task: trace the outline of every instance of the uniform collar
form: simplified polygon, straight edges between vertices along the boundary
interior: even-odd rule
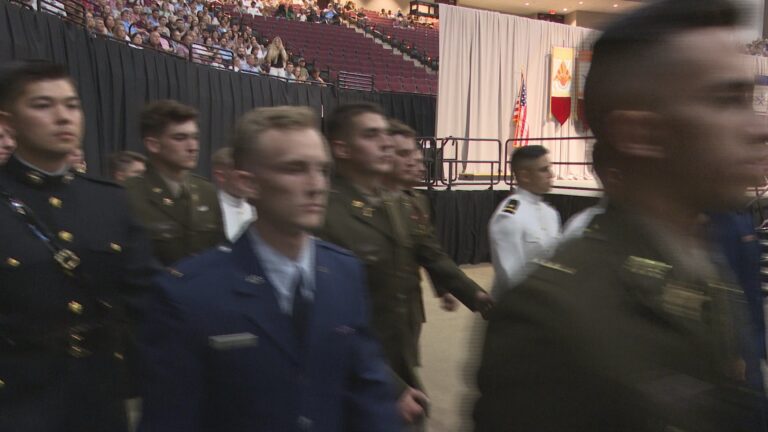
[[[517,188],[516,194],[521,198],[526,201],[538,204],[543,201],[542,196],[535,194],[520,187]]]
[[[235,197],[228,193],[222,189],[218,189],[218,195],[221,201],[226,205],[237,208],[244,206],[246,199],[242,198]]]
[[[31,186],[43,188],[61,184],[69,184],[75,177],[73,173],[69,171],[68,167],[57,173],[48,173],[19,158],[17,155],[13,155],[6,164],[5,168],[9,173],[20,181]]]

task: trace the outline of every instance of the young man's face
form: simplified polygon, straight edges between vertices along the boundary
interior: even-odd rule
[[[261,145],[258,166],[252,170],[252,184],[250,188],[253,192],[252,197],[259,213],[259,217],[269,221],[272,226],[280,227],[287,231],[307,231],[317,229],[324,223],[329,185],[329,173],[331,162],[325,143],[317,130],[307,128],[296,130],[267,130],[260,138]]]
[[[355,168],[372,175],[388,175],[393,169],[394,146],[389,131],[388,123],[385,117],[376,113],[364,113],[354,117],[350,123],[348,136],[344,145],[348,150],[346,158]]]
[[[6,163],[16,149],[16,144],[8,128],[1,123],[0,124],[0,166]]]
[[[551,164],[548,156],[544,155],[534,160],[527,162],[519,171],[515,171],[516,179],[520,186],[532,193],[542,195],[550,191],[552,187],[554,176],[551,168]]]
[[[163,164],[172,169],[179,170],[192,170],[197,166],[199,151],[199,131],[197,123],[194,119],[189,121],[180,123],[172,123],[166,127],[164,131],[159,136],[145,138],[145,144],[149,153]]]
[[[55,157],[65,157],[75,149],[80,147],[84,133],[84,117],[79,97],[72,82],[68,79],[55,79],[34,82],[27,84],[22,92],[11,105],[8,112],[3,114],[7,130],[15,139],[18,145],[26,150]]]
[[[665,100],[657,110],[658,124],[651,133],[654,141],[661,144],[663,154],[657,164],[659,172],[665,179],[672,191],[702,210],[732,208],[743,203],[746,189],[761,182],[768,157],[768,123],[754,114],[752,103],[754,79],[743,61],[728,29],[713,28],[686,32],[672,39],[662,54],[660,65],[664,77],[654,84]]]
[[[417,152],[417,148],[414,139],[400,134],[391,136],[395,147],[393,161],[393,169],[391,175],[394,181],[403,187],[409,187],[413,182],[416,175],[416,162],[413,154]]]

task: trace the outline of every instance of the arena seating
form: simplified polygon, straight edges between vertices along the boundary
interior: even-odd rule
[[[330,69],[330,78],[334,81],[340,71],[351,72],[374,75],[374,89],[381,91],[397,91],[414,93],[437,94],[437,75],[428,73],[425,69],[418,67],[362,34],[349,27],[292,21],[267,17],[253,17],[245,14],[242,18],[242,23],[251,27],[256,32],[269,39],[279,35],[294,55],[302,56],[322,70]]]
[[[439,56],[439,30],[436,28],[429,28],[425,26],[419,26],[415,28],[405,28],[397,26],[397,20],[382,16],[377,12],[369,10],[363,10],[366,20],[364,26],[359,26],[366,28],[366,32],[377,33],[382,35],[386,38],[386,42],[402,50],[421,61],[428,66],[432,67],[436,66],[436,60]],[[354,17],[350,17],[353,21],[357,21]]]

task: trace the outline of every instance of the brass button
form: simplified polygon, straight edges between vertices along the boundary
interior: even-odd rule
[[[68,307],[69,311],[73,313],[78,315],[82,314],[83,310],[83,306],[79,303],[75,301],[71,301],[68,303]]]
[[[73,179],[74,181],[74,175],[70,173],[68,173],[63,177],[63,181],[65,184],[69,184]]]
[[[112,250],[116,252],[120,252],[122,251],[122,247],[118,244],[114,243],[110,243],[110,245],[109,245]]]
[[[172,200],[168,198],[163,198],[162,203],[167,206],[172,206],[174,204],[173,200]]]
[[[59,198],[52,196],[49,199],[49,204],[54,207],[57,208],[61,208],[62,206],[62,202]]]
[[[43,178],[39,173],[32,171],[28,171],[30,172],[27,172],[26,176],[29,181],[34,184],[39,185],[43,183]]]
[[[73,236],[70,232],[65,231],[61,231],[58,233],[58,237],[62,240],[68,242],[72,242],[74,237]]]
[[[13,258],[10,257],[6,259],[6,264],[12,267],[19,267],[21,263],[17,260]]]

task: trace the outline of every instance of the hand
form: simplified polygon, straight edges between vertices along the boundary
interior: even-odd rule
[[[412,387],[408,387],[401,395],[397,402],[397,406],[401,417],[405,422],[407,424],[412,424],[425,415],[425,407],[428,401],[427,396],[422,392]]]
[[[488,314],[494,306],[494,301],[487,292],[483,291],[478,291],[476,298],[476,310],[481,314],[484,319],[488,320]]]
[[[457,310],[459,306],[459,302],[454,296],[449,293],[446,293],[440,297],[441,308],[445,311],[452,312]]]

